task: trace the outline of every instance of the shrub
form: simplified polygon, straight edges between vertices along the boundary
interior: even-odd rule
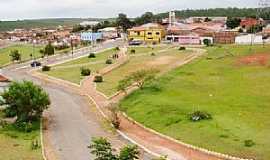
[[[135,54],[136,52],[135,48],[134,50],[133,48],[130,52],[131,54]]]
[[[204,39],[203,42],[203,44],[207,46],[207,47],[210,46],[210,42],[211,43],[209,39]]]
[[[31,149],[34,150],[38,150],[36,149],[40,148],[40,146],[38,140],[33,140],[31,144]]]
[[[88,56],[88,58],[96,58],[96,57],[95,53],[90,53]]]
[[[178,49],[180,50],[186,50],[186,47],[183,47],[183,46]]]
[[[50,71],[51,67],[49,66],[43,66],[42,69],[43,72]]]
[[[16,116],[17,115],[16,111],[9,107],[8,107],[4,109],[4,113],[5,117],[10,118],[12,118]]]
[[[100,75],[98,75],[94,77],[94,82],[99,83],[103,82],[103,77]]]
[[[151,53],[151,56],[156,56],[156,54],[155,53]]]
[[[33,126],[32,123],[28,122],[17,122],[14,124],[17,130],[18,129],[20,131],[29,133],[30,132],[33,130]]]
[[[189,115],[189,119],[194,122],[201,121],[201,120],[205,120],[212,119],[212,117],[209,113],[201,111],[197,111],[193,112],[193,113]]]
[[[91,70],[87,68],[81,68],[81,75],[84,76],[89,76],[91,74]]]
[[[251,147],[255,145],[255,142],[252,140],[245,140],[244,143],[245,147]]]
[[[106,62],[106,64],[112,64],[113,63],[112,59],[107,59]]]
[[[118,51],[121,49],[119,47],[115,47],[115,50]]]

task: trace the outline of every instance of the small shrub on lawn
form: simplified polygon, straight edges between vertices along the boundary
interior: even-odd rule
[[[186,50],[186,47],[180,47],[179,50]]]
[[[131,54],[135,54],[136,52],[135,48],[134,50],[133,48],[130,52]]]
[[[252,140],[245,140],[244,143],[245,147],[251,147],[255,145],[255,142]]]
[[[156,56],[156,54],[155,53],[151,53],[151,56]]]
[[[115,47],[115,50],[118,51],[121,49],[119,47]]]
[[[112,64],[113,63],[112,59],[107,59],[106,62],[106,64]]]
[[[94,82],[99,83],[103,82],[103,77],[100,75],[98,75],[94,77]]]
[[[14,125],[16,129],[20,131],[29,133],[30,132],[33,130],[33,126],[32,123],[28,122],[16,122]]]
[[[50,71],[51,67],[49,66],[43,66],[42,69],[43,72]]]
[[[200,121],[203,120],[207,120],[212,119],[212,117],[209,113],[201,111],[195,111],[197,112],[193,112],[193,113],[189,115],[189,119],[194,122]]]
[[[87,68],[81,68],[81,75],[84,76],[89,76],[91,74],[91,70]]]
[[[38,150],[36,149],[40,148],[40,146],[38,140],[33,140],[31,144],[31,149],[34,150]]]
[[[5,110],[4,108],[4,116],[8,118],[12,118],[16,116],[16,111],[14,110],[9,107],[8,106]]]
[[[90,53],[88,56],[88,58],[96,58],[96,57],[95,53]]]

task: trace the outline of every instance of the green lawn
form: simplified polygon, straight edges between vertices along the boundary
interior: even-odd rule
[[[10,58],[10,56],[9,55],[12,50],[19,50],[19,53],[20,51],[22,57],[22,61],[28,60],[31,59],[30,54],[32,54],[37,57],[39,57],[41,56],[39,52],[39,50],[43,47],[41,46],[36,46],[34,50],[34,55],[33,52],[33,46],[31,45],[14,45],[9,47],[1,49],[0,50],[0,67],[7,64],[11,63]]]
[[[39,122],[35,122],[33,126],[34,130],[32,132],[28,133],[21,132],[15,129],[12,125],[8,125],[7,127],[3,128],[0,127],[0,160],[43,160],[42,155],[41,148],[35,149],[37,150],[32,150],[32,142],[38,140],[38,141],[40,145],[40,129]]]
[[[71,61],[61,64],[57,65],[52,67],[51,71],[47,72],[43,72],[51,76],[65,80],[78,84],[80,84],[80,82],[84,77],[82,76],[80,71],[82,67],[87,68],[88,68],[93,72],[95,72],[107,66],[108,66],[105,62],[110,56],[116,53],[117,52],[113,49],[111,49],[97,54],[96,57],[97,58],[90,58],[86,57],[80,58],[76,60]]]
[[[102,83],[98,83],[97,85],[97,89],[102,92],[108,96],[110,96],[117,92],[117,88],[118,82],[124,78],[124,77],[129,75],[133,72],[144,69],[154,68],[159,70],[162,71],[167,70],[170,65],[171,64],[175,63],[180,60],[182,60],[186,55],[187,57],[189,51],[180,51],[177,49],[170,49],[167,51],[159,53],[157,52],[159,51],[165,48],[165,47],[160,48],[162,47],[156,48],[154,50],[155,56],[151,56],[151,53],[152,49],[139,47],[141,48],[136,48],[136,54],[131,54],[130,57],[131,55],[129,62],[118,68],[110,72],[104,76],[104,82]]]
[[[240,46],[230,45],[228,46],[208,48],[208,55],[180,68],[174,70],[161,77],[157,82],[161,90],[159,91],[148,88],[136,91],[124,99],[120,104],[121,109],[134,119],[148,127],[179,140],[198,146],[219,152],[230,154],[236,156],[247,158],[254,158],[260,160],[266,160],[270,159],[270,79],[270,71],[269,62],[268,66],[252,65],[239,65],[237,62],[238,58],[257,52],[270,54],[270,46],[263,47],[254,45],[250,51],[249,46]],[[191,122],[188,118],[188,114],[198,110],[205,111],[211,114],[214,119],[197,122]],[[251,147],[245,147],[244,140],[251,140],[255,142],[255,145]],[[228,56],[231,54],[235,56]]]

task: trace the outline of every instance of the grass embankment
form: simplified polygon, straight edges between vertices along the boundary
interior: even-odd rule
[[[21,58],[22,61],[29,60],[31,59],[30,54],[32,54],[34,59],[35,56],[36,58],[41,57],[41,53],[40,55],[39,50],[43,48],[43,46],[35,46],[34,51],[34,55],[33,52],[33,46],[31,45],[14,45],[9,47],[0,49],[0,67],[8,64],[11,63],[10,58],[10,56],[9,56],[12,50],[18,50],[20,53],[22,57]]]
[[[31,60],[31,58],[38,58],[42,57],[41,53],[40,52],[39,53],[40,49],[44,49],[45,46],[39,45],[34,47],[34,49],[33,50],[33,46],[29,44],[16,44],[18,45],[14,45],[4,48],[0,49],[0,67],[7,65],[11,63],[11,57],[9,56],[12,50],[18,50],[21,55],[21,60],[24,61]],[[69,48],[61,50],[55,50],[55,54],[63,54],[66,52],[68,52],[72,50]],[[31,57],[30,55],[32,54],[33,56]]]
[[[202,147],[219,152],[230,154],[235,156],[252,158],[260,160],[265,160],[270,159],[270,119],[269,121],[270,113],[270,67],[269,58],[267,63],[262,65],[262,62],[250,63],[239,63],[245,56],[257,53],[265,53],[269,55],[270,46],[253,46],[251,50],[249,46],[240,46],[230,45],[228,46],[208,48],[208,55],[180,68],[176,69],[161,77],[157,82],[160,87],[159,91],[148,88],[136,91],[124,99],[120,104],[121,109],[134,119],[139,122],[157,131],[187,143]],[[198,110],[207,112],[212,115],[213,119],[196,122],[189,121],[188,114]],[[256,144],[250,147],[245,146],[245,140],[251,140]]]
[[[172,65],[182,60],[188,55],[189,51],[179,51],[179,50],[175,48],[171,48],[163,52],[158,52],[165,49],[165,47],[160,47],[156,48],[153,50],[150,48],[139,47],[135,48],[129,48],[129,54],[132,49],[133,49],[137,50],[135,54],[130,54],[130,58],[129,62],[114,70],[110,72],[104,76],[104,82],[102,83],[98,83],[97,85],[97,89],[102,92],[108,96],[110,96],[115,93],[117,92],[117,86],[119,81],[123,79],[124,79],[124,77],[129,75],[133,72],[144,69],[151,69],[149,68],[157,69],[161,71],[165,71],[166,70]],[[155,55],[151,55],[153,52]]]
[[[80,71],[82,67],[90,69],[92,73],[97,71],[109,65],[105,63],[106,61],[109,57],[118,52],[114,49],[110,49],[96,54],[96,58],[91,58],[85,57],[74,60],[61,64],[54,66],[50,69],[52,70],[48,72],[43,72],[51,76],[78,84],[80,84],[80,81],[85,77],[81,76],[81,71]]]
[[[22,132],[17,130],[13,125],[9,125],[5,127],[4,128],[0,127],[0,160],[41,160],[43,159],[41,149],[40,147],[36,149],[32,149],[32,142],[34,141],[38,141],[39,146],[40,144],[40,127],[39,122],[35,122],[33,125],[33,131],[28,133]],[[0,119],[2,117],[0,112]]]

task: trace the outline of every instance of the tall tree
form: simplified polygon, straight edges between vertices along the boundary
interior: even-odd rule
[[[11,57],[11,61],[20,61],[21,59],[21,55],[18,50],[12,50],[9,56]]]
[[[55,51],[55,50],[51,43],[49,43],[49,44],[45,46],[44,53],[44,55],[51,56],[49,55],[54,55]]]
[[[134,25],[133,22],[132,22],[126,17],[128,16],[122,13],[121,12],[118,16],[118,18],[116,20],[116,24],[117,26],[122,28],[124,32],[128,31],[126,30],[132,27]]]
[[[14,116],[17,116],[17,122],[31,122],[36,119],[40,118],[44,110],[47,109],[50,104],[50,100],[48,95],[42,88],[38,86],[33,84],[33,82],[25,81],[24,81],[20,83],[18,82],[12,82],[8,89],[2,93],[3,102],[2,103],[6,105],[7,105],[7,109],[15,113]]]
[[[240,18],[230,18],[232,17],[228,18],[226,24],[228,28],[233,29],[239,26],[240,26],[241,20]]]

